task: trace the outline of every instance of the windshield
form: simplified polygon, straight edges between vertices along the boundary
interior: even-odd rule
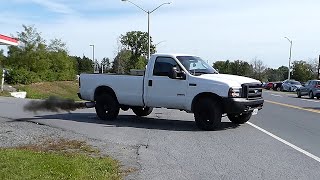
[[[301,85],[301,83],[297,81],[292,81],[291,84],[297,85]]]
[[[198,57],[192,56],[177,56],[177,58],[186,69],[187,70],[192,74],[194,75],[209,74],[218,74],[218,72],[212,67],[205,62],[205,61]]]

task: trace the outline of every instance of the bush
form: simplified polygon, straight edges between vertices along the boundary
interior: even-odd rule
[[[5,81],[9,84],[29,84],[42,81],[41,80],[40,77],[34,72],[28,71],[24,69],[20,68],[22,69],[14,69],[10,71],[9,72],[5,77]]]

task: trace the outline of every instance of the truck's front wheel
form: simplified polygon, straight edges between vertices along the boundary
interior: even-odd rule
[[[153,108],[149,107],[132,107],[132,111],[138,116],[142,117],[143,116],[147,116],[152,113]]]
[[[203,130],[213,130],[219,128],[221,124],[222,112],[220,107],[218,104],[218,102],[210,98],[206,97],[207,98],[202,98],[198,100],[199,101],[195,104],[194,111],[194,115],[196,124],[198,127],[199,128]]]
[[[115,98],[111,95],[107,94],[101,94],[103,95],[99,95],[96,100],[96,105],[95,107],[97,115],[101,120],[113,120],[117,118],[120,109],[119,104]]]
[[[252,114],[253,113],[244,113],[240,114],[227,114],[228,117],[230,121],[236,124],[243,124],[245,123],[251,118]]]

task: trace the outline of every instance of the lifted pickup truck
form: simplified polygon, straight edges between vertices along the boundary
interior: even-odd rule
[[[183,110],[194,114],[196,124],[200,129],[207,130],[213,130],[219,127],[223,115],[226,114],[232,123],[241,124],[246,122],[250,119],[252,114],[257,114],[258,110],[262,109],[263,103],[261,82],[250,78],[232,75],[220,74],[203,60],[199,57],[191,55],[179,54],[153,54],[149,60],[143,76],[99,74],[81,74],[79,81],[79,97],[84,100],[91,101],[96,110],[97,116],[103,120],[112,120],[117,118],[120,109],[125,110],[131,108],[137,116],[146,116],[150,114],[153,108],[163,107],[163,108]]]

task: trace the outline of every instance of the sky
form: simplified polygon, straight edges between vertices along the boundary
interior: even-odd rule
[[[198,55],[211,64],[219,60],[244,60],[249,62],[256,58],[261,60],[269,67],[276,68],[283,65],[288,66],[290,42],[283,37],[287,37],[293,42],[292,55],[292,60],[307,60],[317,58],[320,53],[320,17],[320,0],[196,0],[130,0],[146,10],[152,10],[161,4],[167,2],[172,4],[162,6],[150,15],[150,33],[159,53],[182,53]],[[147,32],[147,14],[129,2],[124,2],[120,0],[0,0],[0,34],[9,35],[15,35],[23,30],[22,25],[34,25],[46,40],[60,38],[65,42],[71,55],[92,57],[92,48],[90,44],[95,44],[95,58],[100,61],[103,57],[114,58],[119,50],[119,36],[129,31],[142,31]],[[3,45],[1,48],[6,50]]]

